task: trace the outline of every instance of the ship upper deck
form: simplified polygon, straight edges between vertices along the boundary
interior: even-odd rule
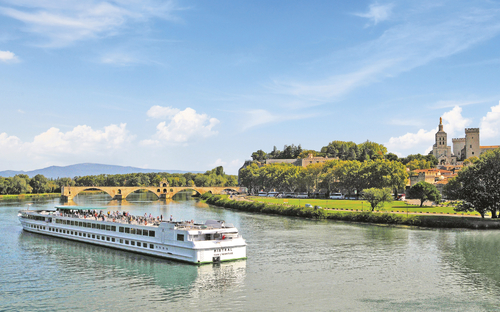
[[[203,230],[232,229],[238,231],[232,224],[214,220],[208,220],[204,223],[195,223],[194,220],[188,221],[184,221],[164,220],[162,215],[154,217],[153,215],[144,213],[144,216],[138,216],[132,215],[127,212],[111,211],[102,212],[106,208],[94,207],[70,207],[64,206],[64,209],[59,206],[54,210],[21,210],[20,213],[25,214],[35,214],[40,216],[53,217],[59,219],[63,218],[68,219],[76,219],[88,221],[93,221],[127,225],[131,225],[151,227],[158,227],[162,224],[180,230]]]

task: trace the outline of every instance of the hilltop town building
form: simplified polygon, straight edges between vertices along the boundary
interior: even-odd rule
[[[452,155],[451,147],[447,145],[447,133],[443,129],[442,118],[440,118],[439,129],[435,136],[435,143],[433,146],[433,155],[438,159],[438,163],[443,165],[448,164],[452,165],[456,164],[457,160],[456,156]]]
[[[435,142],[432,153],[438,160],[438,165],[455,165],[459,164],[464,160],[471,157],[479,156],[486,151],[494,149],[500,148],[498,145],[492,146],[480,146],[480,132],[479,128],[465,128],[465,138],[452,138],[453,148],[453,154],[451,151],[451,147],[447,145],[447,133],[444,131],[442,123],[442,118],[440,118],[439,129],[435,136]]]

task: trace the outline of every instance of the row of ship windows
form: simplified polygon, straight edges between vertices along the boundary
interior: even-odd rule
[[[41,221],[45,221],[45,217],[36,216],[30,215],[23,215],[24,219],[25,218]]]
[[[117,242],[117,241],[121,244],[130,245],[140,247],[148,248],[148,243],[137,242],[121,239],[115,239],[114,237],[110,237],[92,234],[90,234],[62,229],[53,228],[49,227],[48,230],[54,232],[71,235],[91,238],[93,239],[106,241]],[[43,230],[47,230],[46,226],[32,225],[30,223],[29,227]],[[154,244],[149,244],[149,249],[154,249]]]
[[[123,227],[120,226],[119,228],[119,232],[123,233],[139,235],[154,237],[155,237],[155,231],[151,231],[138,229],[133,228]]]
[[[88,222],[77,221],[56,219],[56,223],[64,224],[74,226],[82,227],[91,228],[116,232],[116,226],[113,225],[99,224]],[[119,232],[140,235],[144,236],[155,237],[155,230],[145,230],[125,227],[119,227]]]

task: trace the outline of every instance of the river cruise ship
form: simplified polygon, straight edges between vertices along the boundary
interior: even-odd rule
[[[54,210],[19,210],[19,219],[25,231],[79,241],[148,255],[197,264],[201,264],[246,259],[246,242],[233,225],[223,221],[209,220],[202,224],[191,221],[166,221],[150,215],[138,216],[132,216],[127,213],[111,212],[103,212],[103,208],[68,206],[56,206]]]

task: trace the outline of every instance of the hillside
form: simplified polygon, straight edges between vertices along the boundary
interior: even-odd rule
[[[30,177],[41,174],[48,178],[68,177],[73,178],[76,176],[97,175],[102,174],[116,174],[139,173],[161,172],[176,173],[185,173],[189,171],[171,170],[148,169],[126,166],[109,165],[88,163],[84,163],[82,164],[78,164],[66,166],[52,166],[40,169],[29,171],[16,171],[10,170],[0,171],[0,176],[5,177],[12,177],[18,174],[26,174]],[[201,173],[198,171],[191,171],[194,173]]]

